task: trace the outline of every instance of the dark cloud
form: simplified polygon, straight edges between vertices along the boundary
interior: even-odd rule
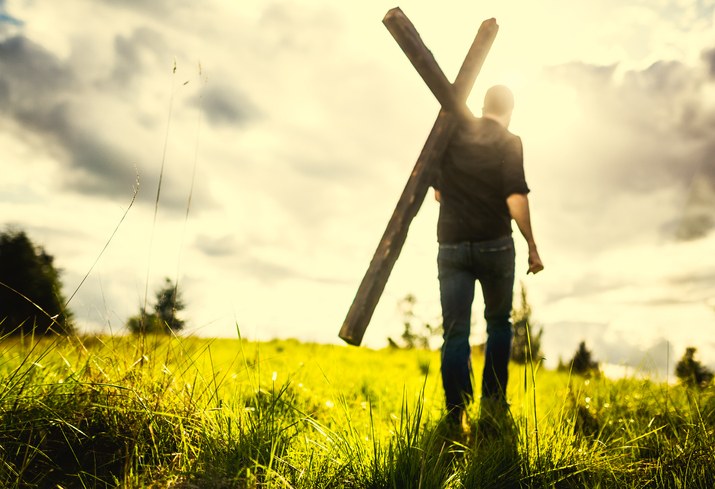
[[[242,126],[259,116],[259,111],[244,93],[236,89],[225,86],[207,83],[202,99],[202,110],[208,122],[213,125],[227,125]],[[195,105],[199,102],[191,102]]]
[[[114,48],[115,60],[114,67],[107,82],[110,84],[129,88],[133,80],[144,71],[148,54],[153,63],[158,63],[162,57],[169,59],[168,50],[161,35],[155,30],[148,28],[139,28],[133,32],[131,36],[127,37],[119,35],[115,37]]]
[[[692,180],[687,201],[676,229],[676,237],[681,240],[686,241],[697,239],[706,236],[715,226],[715,145],[711,145],[710,150],[706,152],[701,166],[696,173]]]
[[[66,182],[69,187],[85,193],[100,194],[114,194],[126,191],[126,185],[118,186],[118,182],[132,184],[134,171],[130,159],[118,148],[102,140],[93,132],[79,124],[82,114],[73,110],[73,92],[79,90],[81,85],[70,66],[61,62],[53,55],[24,37],[17,36],[0,43],[0,104],[3,108],[3,113],[13,118],[27,129],[45,136],[50,150],[69,160],[71,170],[77,170]]]
[[[702,58],[705,62],[707,66],[709,75],[711,79],[715,79],[715,48],[713,49],[705,50],[702,54]]]
[[[100,96],[100,101],[119,95],[117,85],[128,84],[142,69],[142,60],[147,53],[156,55],[161,49],[162,41],[156,33],[147,29],[139,29],[129,38],[117,38],[117,58],[110,78],[115,80],[109,84],[105,78],[95,82],[78,75],[70,59],[61,61],[53,54],[22,36],[16,36],[0,42],[0,115],[13,119],[25,130],[41,136],[45,144],[42,149],[52,154],[65,166],[58,187],[86,194],[113,197],[124,197],[131,193],[136,176],[134,165],[138,166],[142,187],[138,200],[151,201],[155,196],[152,189],[158,180],[159,164],[148,165],[141,161],[147,156],[132,146],[133,142],[112,133],[107,134],[92,124],[87,116],[96,113],[94,94]],[[171,190],[173,176],[165,175],[162,204],[171,209],[186,209],[186,197]]]
[[[647,196],[654,192],[669,189],[690,197],[681,217],[675,222],[662,222],[661,229],[684,240],[705,236],[715,225],[715,183],[713,163],[715,151],[711,142],[715,139],[715,112],[707,102],[708,92],[713,82],[704,77],[700,66],[691,66],[675,61],[659,61],[644,69],[625,72],[622,77],[616,77],[617,65],[597,66],[575,62],[549,68],[545,71],[550,79],[577,89],[579,107],[586,116],[571,128],[573,140],[578,140],[581,146],[573,148],[573,157],[584,169],[580,177],[584,186],[583,198],[599,199],[605,205],[619,195]],[[704,56],[711,71],[715,49]]]
[[[0,111],[6,111],[10,102],[10,89],[8,83],[4,80],[0,79]]]
[[[25,104],[41,105],[48,98],[59,93],[66,93],[69,89],[77,87],[75,76],[70,68],[59,61],[56,56],[48,52],[38,45],[22,36],[15,36],[0,42],[0,78],[9,88],[14,99],[19,102],[24,100]]]
[[[99,136],[90,130],[84,129],[74,122],[76,116],[72,116],[69,104],[61,103],[45,110],[35,108],[28,110],[16,109],[16,119],[29,129],[47,136],[49,142],[54,143],[54,152],[59,153],[59,157],[69,157],[71,173],[65,181],[66,187],[86,194],[99,195],[125,195],[129,184],[133,183],[135,176],[132,160],[124,151],[113,144],[102,140]]]
[[[227,235],[217,238],[211,237],[201,233],[196,240],[195,245],[201,252],[210,257],[217,257],[230,256],[245,251],[245,246],[238,243],[233,235]]]

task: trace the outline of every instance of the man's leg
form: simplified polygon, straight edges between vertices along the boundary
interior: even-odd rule
[[[466,402],[473,397],[471,378],[471,348],[469,342],[472,304],[474,296],[475,278],[470,269],[470,244],[444,244],[440,246],[438,260],[441,301],[443,317],[444,341],[441,352],[441,370],[448,411],[453,418],[458,420]]]
[[[501,402],[506,400],[506,390],[508,379],[508,368],[511,351],[512,334],[511,315],[513,295],[514,275],[514,251],[513,242],[510,238],[480,245],[479,253],[480,271],[479,278],[483,293],[485,306],[485,317],[487,324],[487,340],[485,350],[485,362],[482,380],[482,399],[490,399]]]

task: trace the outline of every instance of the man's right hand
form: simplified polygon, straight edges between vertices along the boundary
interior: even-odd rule
[[[527,274],[531,273],[535,274],[543,270],[544,266],[539,256],[538,252],[535,248],[534,250],[530,250],[529,255],[528,261],[529,267]]]

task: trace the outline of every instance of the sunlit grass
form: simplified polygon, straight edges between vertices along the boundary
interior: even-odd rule
[[[352,488],[407,487],[421,488],[504,487],[713,487],[715,467],[713,437],[715,402],[711,388],[690,390],[640,379],[591,379],[513,365],[509,387],[510,415],[481,413],[478,400],[470,406],[465,430],[444,423],[438,352],[385,350],[299,343],[294,340],[263,342],[147,336],[142,359],[140,341],[132,337],[97,337],[57,339],[5,338],[0,345],[0,487],[348,487]],[[475,371],[481,364],[481,355],[475,352]]]

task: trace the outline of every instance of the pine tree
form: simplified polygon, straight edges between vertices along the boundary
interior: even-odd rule
[[[156,294],[156,302],[153,307],[154,313],[147,314],[146,310],[142,307],[139,315],[131,317],[128,321],[127,326],[130,331],[135,334],[143,333],[163,333],[170,334],[172,330],[176,332],[184,328],[185,321],[177,317],[177,313],[186,307],[176,287],[169,278],[165,278],[165,285]]]
[[[570,362],[567,364],[563,364],[560,359],[557,370],[562,371],[570,371],[575,374],[598,377],[600,373],[598,362],[592,359],[592,352],[586,348],[585,341],[582,341]]]

